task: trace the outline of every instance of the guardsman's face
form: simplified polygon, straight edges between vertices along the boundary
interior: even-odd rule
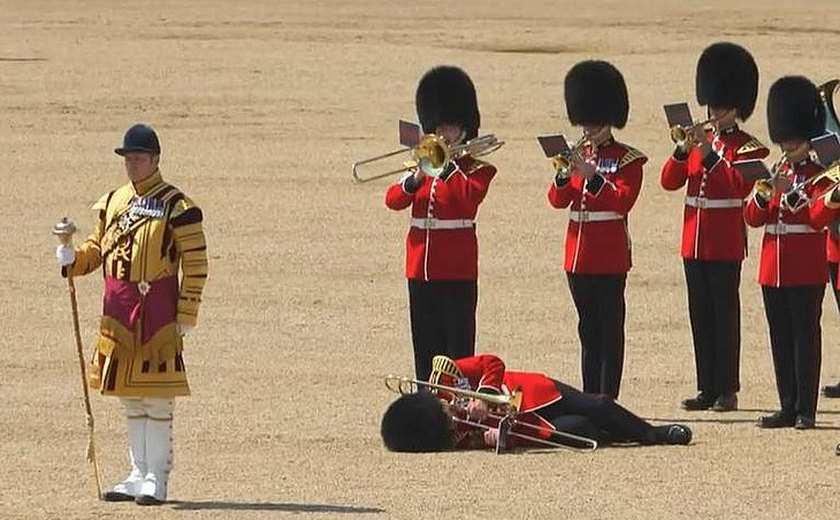
[[[443,124],[438,126],[435,130],[435,134],[444,137],[447,143],[451,145],[458,143],[462,137],[463,132],[460,126],[451,124]]]
[[[125,167],[127,175],[132,182],[139,182],[151,176],[158,169],[159,156],[143,152],[127,152],[124,156]]]
[[[737,115],[738,113],[736,109],[724,107],[709,107],[709,116],[715,120],[714,124],[718,130],[724,130],[730,128],[736,124]]]
[[[798,162],[804,159],[810,150],[810,146],[807,140],[789,140],[780,142],[780,148],[791,162]]]

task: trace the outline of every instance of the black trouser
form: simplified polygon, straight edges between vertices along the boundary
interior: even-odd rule
[[[624,361],[624,345],[625,303],[624,294],[626,282],[626,273],[606,275],[592,275],[567,273],[570,290],[579,317],[578,330],[582,351],[582,366],[583,392],[608,395],[614,399],[618,397]]]
[[[433,356],[443,354],[455,359],[474,355],[476,322],[475,316],[477,303],[477,281],[425,281],[409,279],[408,284],[411,326],[416,378],[422,381],[428,380]]]
[[[713,399],[721,395],[735,393],[740,390],[739,374],[740,352],[740,297],[739,292],[741,269],[741,262],[683,260],[687,286],[689,313],[693,339],[698,390]]]
[[[839,312],[840,310],[840,291],[837,287],[838,263],[830,262],[828,266],[829,277],[835,300]]]
[[[559,381],[554,382],[562,395],[561,399],[544,408],[540,409],[536,413],[552,424],[557,430],[591,438],[601,442],[641,442],[651,440],[652,425],[621,406],[608,396],[601,394],[595,395],[582,392]],[[562,437],[557,440],[563,441]]]
[[[818,394],[821,359],[821,330],[820,321],[825,285],[813,286],[787,287],[778,288],[762,286],[764,305],[770,331],[771,348],[782,413],[791,416],[799,415],[811,419],[815,417]]]

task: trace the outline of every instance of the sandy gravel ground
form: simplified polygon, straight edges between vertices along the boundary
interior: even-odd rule
[[[742,283],[743,337],[741,411],[725,414],[682,412],[678,401],[694,392],[694,373],[678,244],[682,196],[659,189],[658,173],[671,148],[660,105],[694,100],[694,67],[702,47],[721,39],[737,41],[752,50],[761,68],[761,95],[747,128],[767,142],[764,105],[769,84],[782,74],[801,73],[820,81],[835,77],[840,5],[834,1],[709,1],[701,5],[661,0],[581,2],[529,0],[514,2],[258,1],[75,2],[4,0],[0,6],[0,138],[4,174],[0,186],[0,394],[0,518],[320,518],[834,518],[838,510],[840,402],[821,400],[816,431],[759,431],[754,418],[778,405],[755,266],[760,234],[753,231]],[[392,397],[382,386],[383,373],[412,373],[403,259],[407,214],[388,212],[382,203],[387,181],[351,186],[349,162],[394,148],[396,119],[414,117],[413,94],[418,77],[433,64],[454,62],[469,70],[478,88],[484,132],[495,132],[508,144],[490,159],[500,168],[479,218],[480,250],[479,350],[501,354],[513,368],[543,371],[579,386],[579,354],[575,313],[561,269],[566,213],[550,210],[544,195],[552,176],[533,136],[569,128],[562,100],[562,79],[573,62],[590,57],[609,59],[624,71],[631,97],[630,121],[618,137],[649,154],[644,190],[631,216],[635,266],[628,280],[627,354],[621,401],[653,421],[685,421],[696,431],[691,447],[605,449],[592,454],[537,452],[499,456],[482,452],[409,456],[385,452],[378,437],[379,418]],[[64,214],[91,230],[90,203],[125,179],[113,149],[130,123],[153,122],[162,137],[164,176],[194,197],[204,209],[212,264],[199,326],[189,339],[186,356],[195,395],[176,406],[176,462],[168,505],[155,509],[96,502],[91,469],[83,460],[86,433],[67,294],[55,267],[50,226]],[[103,477],[109,484],[121,479],[126,468],[124,425],[116,401],[93,396]],[[840,379],[840,318],[830,294],[824,304],[823,383]],[[95,275],[78,282],[83,334],[88,351],[96,325],[102,281]]]

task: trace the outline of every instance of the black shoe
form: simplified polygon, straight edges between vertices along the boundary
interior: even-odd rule
[[[697,411],[710,409],[714,404],[716,399],[703,392],[699,392],[696,397],[684,399],[681,403],[682,408],[688,411]]]
[[[685,445],[689,444],[692,438],[692,431],[686,426],[678,424],[672,424],[668,425],[660,426],[654,428],[654,437],[657,444],[678,445]]]
[[[118,502],[135,501],[135,497],[127,494],[111,491],[107,491],[103,496],[103,500],[109,502]]]
[[[135,504],[146,506],[155,505],[153,506],[161,505],[165,502],[157,499],[150,495],[139,495],[135,500]]]
[[[793,415],[780,411],[769,415],[759,417],[758,426],[762,428],[779,428],[795,426],[796,419]]]
[[[738,409],[738,401],[737,394],[732,393],[730,394],[724,394],[718,397],[715,401],[712,407],[713,411],[721,412],[734,411]]]
[[[825,397],[830,398],[840,398],[840,382],[839,384],[825,386],[822,388],[822,392]]]
[[[794,428],[798,430],[802,430],[811,429],[815,428],[815,419],[810,417],[798,416],[795,421]]]

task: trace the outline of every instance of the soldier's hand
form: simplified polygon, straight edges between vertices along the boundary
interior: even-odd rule
[[[573,164],[573,170],[579,175],[585,179],[588,180],[592,179],[596,173],[596,168],[592,163],[583,161],[575,161]]]
[[[499,431],[497,428],[492,428],[484,431],[484,440],[485,446],[490,447],[496,447]]]
[[[64,267],[72,265],[75,261],[75,248],[72,246],[63,244],[56,247],[56,258],[60,266]]]
[[[482,421],[486,418],[489,413],[489,407],[487,402],[479,399],[471,399],[467,405],[467,418],[471,420]]]
[[[182,337],[187,335],[194,327],[191,325],[184,324],[178,323],[176,325],[178,333]]]

